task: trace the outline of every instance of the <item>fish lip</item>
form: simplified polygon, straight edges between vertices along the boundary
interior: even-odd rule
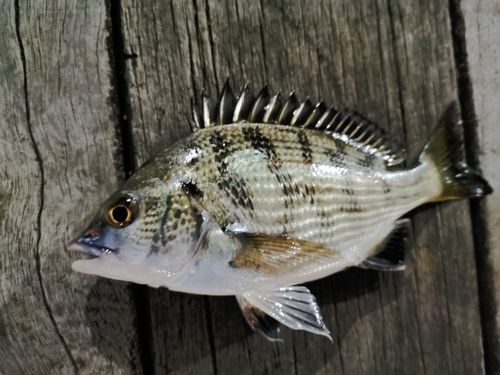
[[[89,255],[94,258],[100,257],[101,255],[106,254],[114,253],[115,250],[107,247],[96,245],[92,245],[76,241],[72,241],[69,245],[67,249],[69,251],[76,251],[85,253]]]

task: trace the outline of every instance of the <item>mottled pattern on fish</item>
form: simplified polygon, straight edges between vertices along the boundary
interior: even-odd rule
[[[288,126],[271,126],[263,124],[239,124],[205,129],[191,136],[176,146],[176,150],[168,149],[152,163],[164,165],[174,152],[177,156],[177,169],[172,169],[170,173],[190,176],[190,183],[198,189],[199,202],[209,212],[212,219],[222,227],[247,232],[294,236],[324,244],[334,249],[345,249],[355,242],[362,227],[366,230],[386,220],[393,220],[412,207],[421,203],[439,193],[439,181],[437,177],[430,184],[424,169],[411,176],[414,181],[398,181],[398,177],[403,177],[400,173],[387,171],[382,161],[327,134]]]

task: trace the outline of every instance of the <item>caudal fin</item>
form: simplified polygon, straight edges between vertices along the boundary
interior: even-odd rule
[[[440,174],[442,185],[442,190],[440,195],[432,200],[437,201],[441,201],[472,197],[481,197],[493,192],[489,183],[463,161],[463,155],[461,133],[459,127],[461,124],[457,103],[453,102],[448,107],[441,118],[429,141],[423,151],[421,158],[429,159],[436,167]]]

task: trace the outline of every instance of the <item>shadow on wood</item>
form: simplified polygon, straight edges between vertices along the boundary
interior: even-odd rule
[[[246,353],[256,356],[271,352],[293,352],[295,332],[283,326],[280,333],[285,342],[275,343],[269,342],[259,334],[251,330],[244,319],[234,297],[209,297],[210,314],[214,330],[211,344],[203,319],[207,318],[205,309],[206,297],[172,292],[165,289],[156,289],[150,288],[148,292],[154,294],[156,298],[164,301],[163,305],[165,309],[162,313],[158,312],[160,329],[166,328],[163,332],[155,331],[156,348],[167,347],[166,352],[157,352],[159,367],[168,372],[190,373],[195,368],[208,372],[207,366],[212,367],[212,354],[220,361],[229,348],[239,347]],[[112,288],[124,282],[98,278],[87,295],[86,324],[91,330],[92,342],[101,354],[110,361],[120,365],[130,360],[130,351],[136,351],[138,343],[133,343],[133,347],[124,347],[118,338],[119,332],[125,328],[120,323],[120,316],[123,310],[122,301],[111,298],[102,299],[102,289]],[[335,305],[345,304],[349,301],[371,293],[377,293],[379,282],[378,272],[368,270],[351,269],[347,271],[306,285],[314,295],[318,296],[318,302],[322,311],[335,309]],[[356,322],[365,315],[380,307],[373,304],[373,309],[363,310],[361,317],[358,313],[335,315],[336,322],[329,321],[329,327],[332,333],[333,343],[326,343],[326,349],[332,358],[339,355],[338,350],[343,338]],[[322,347],[325,338],[315,337],[311,334],[303,333],[309,344],[316,342]],[[169,357],[175,357],[174,363],[181,365],[173,369],[169,367]],[[199,349],[214,344],[212,351],[199,352]],[[323,367],[325,363],[319,362],[315,367]],[[279,358],[274,358],[274,362],[280,362]],[[259,347],[249,348],[256,343]],[[287,368],[286,363],[279,366]]]
[[[115,293],[109,293],[109,290],[117,289],[122,290],[127,283],[119,281],[97,278],[97,281],[92,286],[88,292],[85,314],[86,320],[85,325],[90,328],[92,344],[96,347],[99,353],[111,362],[116,364],[118,368],[123,366],[123,364],[129,362],[132,369],[137,370],[138,361],[131,361],[131,353],[137,353],[139,344],[135,332],[123,332],[132,328],[122,324],[123,318],[123,301],[118,300]],[[135,341],[131,341],[128,346],[124,346],[127,342],[119,338],[123,335],[132,335],[136,338]],[[130,295],[130,285],[126,288]]]

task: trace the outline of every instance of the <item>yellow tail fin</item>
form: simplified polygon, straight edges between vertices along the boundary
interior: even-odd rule
[[[448,107],[441,118],[429,141],[422,152],[421,158],[429,159],[436,167],[440,173],[442,185],[442,192],[434,201],[441,201],[472,197],[481,197],[493,192],[489,183],[463,161],[463,154],[461,133],[459,127],[462,123],[459,117],[459,113],[457,103],[453,102]]]

